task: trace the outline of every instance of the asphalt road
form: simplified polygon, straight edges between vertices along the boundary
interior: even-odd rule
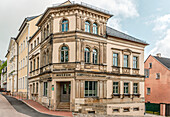
[[[56,116],[45,114],[41,114],[43,113],[38,112],[30,107],[28,106],[24,103],[23,102],[11,97],[12,96],[8,96],[4,95],[4,96],[13,107],[17,112],[27,115],[33,117],[59,117],[61,116]],[[16,116],[19,117],[26,117],[24,116]],[[14,117],[12,116],[5,116],[8,117]],[[4,117],[2,116],[0,116],[0,117]],[[1,106],[1,101],[0,104]],[[1,110],[0,112],[1,114]]]

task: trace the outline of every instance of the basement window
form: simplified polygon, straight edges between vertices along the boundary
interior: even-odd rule
[[[139,111],[139,107],[135,107],[134,109],[133,107],[133,111]]]
[[[123,112],[130,112],[130,108],[124,108]]]
[[[119,112],[119,109],[117,108],[115,109],[113,109],[113,113],[118,112]]]

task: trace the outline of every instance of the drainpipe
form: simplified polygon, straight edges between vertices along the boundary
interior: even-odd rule
[[[30,25],[28,23],[28,37],[27,44],[28,48],[27,59],[27,101],[28,99],[28,87],[29,81],[28,83],[29,73],[29,46],[30,32]]]
[[[17,73],[16,86],[16,92],[18,92],[18,78],[19,74],[18,76],[18,69],[19,71],[18,66],[19,68],[18,64],[19,60],[18,62],[19,50],[18,45],[19,45],[16,39],[15,41],[17,45]]]

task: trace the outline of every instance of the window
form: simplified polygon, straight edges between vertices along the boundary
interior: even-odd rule
[[[149,68],[152,68],[152,63],[149,63]]]
[[[113,66],[118,66],[118,54],[117,53],[113,53]]]
[[[39,43],[39,36],[37,39],[37,46]]]
[[[31,44],[31,51],[33,48],[33,44]]]
[[[25,90],[27,87],[27,77],[25,77]]]
[[[87,21],[85,23],[85,32],[90,32],[90,23],[91,22]]]
[[[35,83],[33,83],[33,93],[35,93]]]
[[[21,61],[21,70],[22,68],[22,59]]]
[[[119,109],[117,108],[115,109],[113,109],[113,114],[115,112],[119,112]]]
[[[30,63],[30,70],[32,73],[32,60]]]
[[[34,58],[34,71],[36,68],[36,60]]]
[[[147,88],[147,95],[150,95],[151,89],[149,88]]]
[[[144,70],[145,74],[145,78],[149,78],[149,69],[146,69]]]
[[[124,94],[129,94],[129,83],[124,83]]]
[[[113,82],[113,94],[118,94],[119,92],[119,83],[117,82]]]
[[[124,55],[124,67],[128,67],[128,55]]]
[[[62,22],[62,32],[64,32],[68,31],[68,20],[64,19]]]
[[[88,97],[96,97],[97,95],[97,81],[85,81],[85,96]]]
[[[123,112],[130,112],[130,108],[124,108]]]
[[[39,56],[37,59],[37,69],[39,69]]]
[[[93,64],[97,64],[98,60],[97,62],[98,56],[98,54],[96,49],[94,49],[93,52]]]
[[[85,58],[85,63],[90,63],[90,50],[87,48],[85,48],[85,56],[84,54]]]
[[[23,68],[25,64],[25,59],[23,59]]]
[[[43,57],[44,61],[44,65],[46,65],[46,54],[45,52]]]
[[[48,83],[46,82],[44,82],[44,94],[42,95],[47,96]]]
[[[98,27],[96,23],[94,23],[93,26],[93,34],[98,34]]]
[[[61,48],[61,62],[68,62],[68,47],[64,46]]]
[[[138,83],[133,83],[133,94],[138,94]]]
[[[63,87],[63,94],[67,94],[67,84],[64,84]]]
[[[22,49],[22,43],[21,46],[21,53],[22,51],[23,47]]]
[[[36,39],[34,42],[34,49],[36,46]]]
[[[25,48],[25,39],[23,42],[23,48]]]
[[[137,68],[138,60],[137,62],[138,59],[139,58],[134,56],[133,59],[133,68],[137,69]]]
[[[133,111],[139,111],[139,107],[135,107],[134,109],[133,107]]]
[[[38,95],[38,83],[36,83],[36,92]]]
[[[46,33],[48,37],[49,35],[49,25],[47,25],[47,33]]]
[[[25,80],[23,76],[23,83],[22,87],[24,90],[24,80]]]
[[[160,79],[160,73],[156,73],[156,79]]]
[[[46,29],[44,29],[44,40],[46,37]]]

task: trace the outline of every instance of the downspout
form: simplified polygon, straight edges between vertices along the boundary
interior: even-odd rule
[[[28,48],[27,59],[27,101],[28,99],[28,87],[29,81],[28,83],[29,73],[29,46],[30,32],[30,25],[28,23],[28,37],[27,44]]]

